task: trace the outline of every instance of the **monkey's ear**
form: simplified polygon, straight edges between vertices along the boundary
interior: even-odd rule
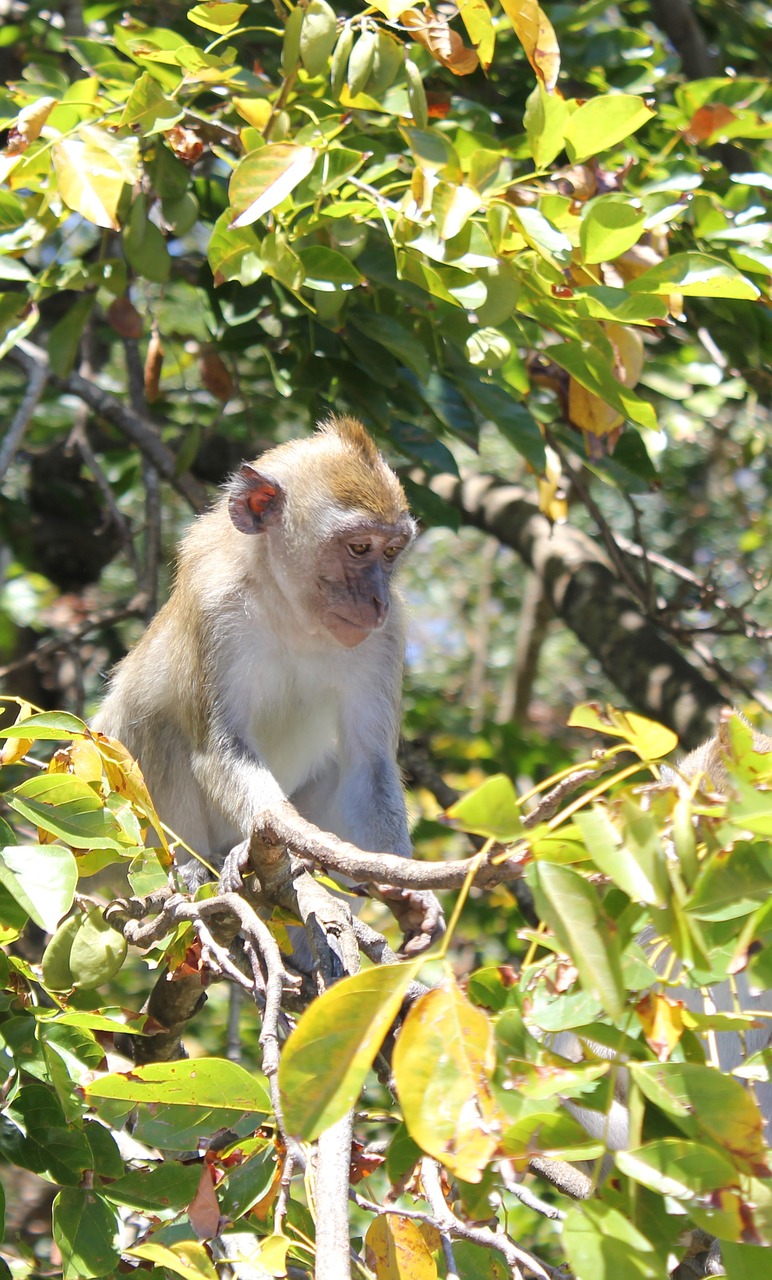
[[[232,481],[228,505],[230,518],[236,529],[245,534],[259,533],[279,519],[284,504],[285,490],[279,481],[245,463]]]

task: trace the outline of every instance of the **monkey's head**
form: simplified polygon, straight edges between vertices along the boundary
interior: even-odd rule
[[[391,608],[391,577],[400,557],[416,535],[403,488],[361,423],[350,417],[335,417],[322,424],[314,436],[284,444],[264,454],[257,465],[243,464],[229,486],[228,509],[233,526],[244,535],[264,534],[266,557],[273,577],[295,613],[311,634],[324,630],[343,646],[352,649],[385,624]]]

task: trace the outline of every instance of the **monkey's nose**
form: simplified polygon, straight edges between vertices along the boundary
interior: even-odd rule
[[[379,625],[384,622],[388,612],[388,604],[376,595],[372,596],[372,603],[375,615]]]

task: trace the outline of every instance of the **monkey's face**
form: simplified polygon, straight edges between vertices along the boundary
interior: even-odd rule
[[[401,556],[413,537],[412,521],[407,517],[393,526],[371,522],[356,524],[321,543],[317,562],[314,603],[308,602],[315,616],[331,636],[344,647],[353,648],[362,643],[370,633],[383,627],[389,615],[392,574]]]

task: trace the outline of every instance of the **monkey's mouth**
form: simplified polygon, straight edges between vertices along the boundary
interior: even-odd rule
[[[363,642],[372,631],[380,629],[381,623],[376,621],[364,623],[341,614],[331,611],[328,617],[327,628],[336,639],[346,647],[354,647]]]

